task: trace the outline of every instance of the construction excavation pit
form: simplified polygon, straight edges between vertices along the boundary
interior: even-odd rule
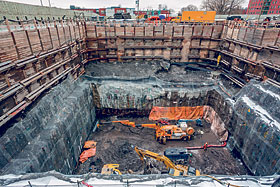
[[[91,133],[88,139],[97,142],[96,149],[96,155],[77,167],[76,174],[84,174],[92,171],[100,173],[104,165],[108,163],[115,164],[119,164],[119,170],[124,174],[155,174],[168,173],[168,168],[161,162],[153,158],[148,157],[145,163],[141,161],[137,153],[134,149],[134,146],[163,155],[168,148],[187,148],[187,153],[174,161],[198,169],[201,173],[210,174],[245,175],[250,172],[237,156],[232,154],[226,147],[226,142],[228,133],[220,118],[208,104],[209,97],[208,92],[216,89],[215,83],[217,79],[212,77],[212,73],[204,72],[185,71],[185,67],[174,65],[170,65],[169,61],[150,61],[152,62],[138,61],[140,62],[118,63],[95,63],[86,68],[88,70],[84,78],[92,84],[95,106],[100,106],[96,110],[98,127],[95,132]],[[160,137],[156,138],[156,130],[153,125],[157,124],[160,126],[179,126],[178,121],[185,124],[185,136],[182,136],[181,132],[173,132],[163,141]],[[203,83],[198,80],[204,79]],[[157,103],[156,108],[153,103]]]
[[[213,25],[165,24],[156,25],[135,23],[88,22],[83,20],[72,20],[23,22],[19,25],[14,25],[7,20],[0,28],[6,28],[0,32],[0,41],[6,41],[5,45],[1,46],[0,59],[1,86],[0,91],[1,107],[0,130],[0,185],[20,186],[40,184],[42,178],[52,180],[48,184],[66,184],[72,186],[134,186],[154,186],[158,185],[167,186],[214,186],[218,184],[222,186],[271,186],[280,176],[280,80],[278,39],[273,42],[270,36],[278,37],[279,29],[251,27],[247,25],[238,25],[234,22]]]

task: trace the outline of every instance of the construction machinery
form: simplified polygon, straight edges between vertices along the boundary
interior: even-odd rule
[[[139,156],[142,161],[144,161],[146,157],[149,157],[159,161],[165,164],[165,165],[169,171],[169,175],[176,176],[199,176],[200,174],[200,172],[196,169],[192,167],[188,166],[180,165],[176,165],[168,158],[166,156],[155,153],[148,150],[146,150],[136,147],[134,147],[134,148],[136,152]]]
[[[189,127],[184,127],[184,130],[182,130],[182,128],[176,125],[160,125],[159,123],[153,124],[135,124],[135,122],[131,122],[128,120],[123,120],[119,121],[112,121],[112,123],[120,123],[127,126],[137,128],[142,128],[142,127],[146,128],[150,128],[155,129],[155,137],[158,142],[164,144],[166,144],[167,140],[190,140],[192,136],[193,136],[195,131],[193,128],[194,127],[187,126]]]
[[[183,11],[182,14],[182,16],[179,16],[173,19],[172,18],[172,22],[180,23],[181,22],[201,22],[214,23],[216,14],[216,11]]]
[[[174,161],[180,161],[184,162],[188,161],[191,156],[192,158],[192,154],[188,152],[188,149],[186,148],[166,148],[164,152],[164,156],[165,156],[171,160]]]
[[[202,124],[202,120],[200,119],[181,119],[177,121],[176,125],[182,128],[183,130],[189,127],[188,123],[190,123],[195,122],[196,126],[200,126],[200,127],[204,126]]]
[[[114,15],[114,19],[131,19],[131,17],[130,13],[115,13]]]
[[[151,17],[146,19],[145,22],[146,23],[160,23],[161,21],[161,19],[157,16],[153,16]]]
[[[108,175],[116,174],[118,175],[122,175],[122,173],[116,168],[119,168],[119,164],[108,164],[104,165],[101,171],[101,174]]]

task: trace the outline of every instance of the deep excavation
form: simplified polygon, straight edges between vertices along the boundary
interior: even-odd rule
[[[180,4],[181,14],[171,15],[168,8],[162,5],[155,11],[143,11],[144,1],[136,0],[136,8],[126,8],[122,6],[113,6],[105,8],[83,8],[65,3],[70,9],[55,8],[57,1],[49,1],[47,8],[42,0],[41,6],[0,1],[0,176],[0,186],[85,186],[89,187],[106,186],[235,186],[280,187],[280,60],[280,22],[275,14],[280,14],[280,3],[275,0],[250,0],[246,14],[235,15],[236,8],[227,7],[226,12],[216,11],[186,11],[184,3],[170,2],[172,6]],[[226,0],[228,6],[237,2],[239,8],[243,1]],[[219,1],[209,0],[202,3],[216,3]]]

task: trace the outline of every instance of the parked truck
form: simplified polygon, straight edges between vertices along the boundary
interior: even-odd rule
[[[131,17],[130,13],[115,13],[114,15],[114,19],[131,19]]]
[[[182,14],[182,16],[179,16],[173,19],[172,18],[172,22],[180,23],[181,22],[193,22],[191,23],[197,22],[201,22],[214,23],[216,14],[216,11],[183,11]]]

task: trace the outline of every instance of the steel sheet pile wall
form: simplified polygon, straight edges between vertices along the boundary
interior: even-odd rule
[[[279,59],[280,55],[280,50],[279,46],[280,42],[279,38],[280,36],[280,28],[249,27],[234,23],[229,23],[227,26],[226,24],[223,33],[220,52],[222,55],[221,66],[229,70],[246,80],[253,78],[260,79],[267,79],[271,82],[279,85],[280,79],[280,63]]]
[[[147,60],[160,59],[165,59],[179,62],[192,61],[200,61],[200,58],[211,59],[215,58],[215,49],[217,49],[223,29],[223,25],[187,25],[157,24],[159,25],[151,24],[141,24],[137,23],[131,24],[119,24],[105,23],[105,22],[101,24],[93,23],[88,23],[86,25],[89,60],[120,61],[124,61],[136,59],[143,59]]]
[[[53,21],[35,20],[12,22],[5,20],[0,26],[0,110],[0,127],[25,108],[30,104],[45,90],[53,86],[70,73],[75,77],[77,77],[84,72],[84,65],[87,61],[85,50],[85,30],[83,21],[63,20]]]
[[[25,118],[11,127],[7,131],[0,139],[0,173],[5,174],[11,173],[15,174],[35,172],[41,172],[55,170],[67,174],[72,174],[73,169],[76,167],[83,144],[91,131],[95,120],[95,110],[92,98],[92,90],[89,85],[78,80],[75,81],[69,78],[62,83],[54,88],[51,92],[41,99],[37,106],[27,113]]]

